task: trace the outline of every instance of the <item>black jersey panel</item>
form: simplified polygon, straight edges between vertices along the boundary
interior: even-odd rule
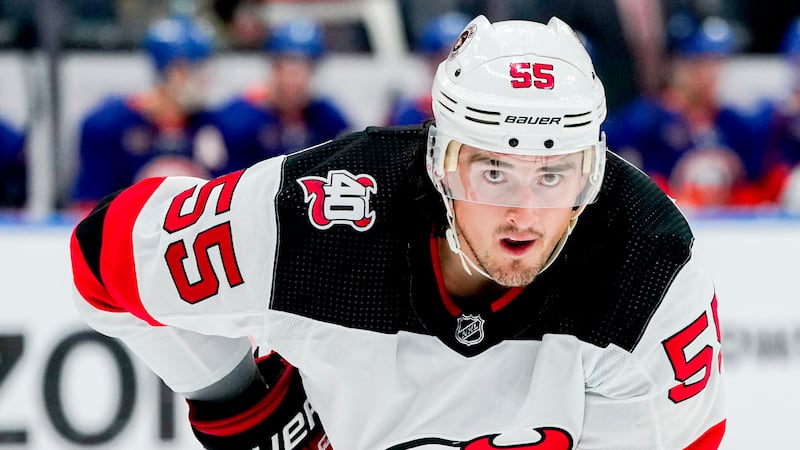
[[[393,333],[401,329],[421,330],[421,326],[414,317],[409,304],[410,267],[408,257],[410,226],[420,226],[411,216],[409,168],[418,147],[426,142],[422,127],[403,127],[390,129],[369,129],[290,156],[285,161],[281,190],[276,200],[279,221],[280,237],[277,249],[272,308],[299,314],[313,319],[376,332]],[[345,185],[329,184],[330,174],[346,172],[339,180],[374,179],[374,190],[369,196],[367,209],[374,214],[367,229],[359,229],[346,220],[327,224],[328,228],[320,229],[312,209],[320,214],[338,218],[337,208],[348,208],[362,200]],[[308,202],[300,181],[312,177],[311,182],[323,185],[323,194]],[[329,202],[324,205],[317,203],[312,207],[311,202]]]
[[[76,226],[75,235],[88,266],[98,281],[103,284],[100,267],[100,258],[102,246],[103,228],[107,211],[110,204],[123,190],[119,190],[102,198],[95,206],[89,214]]]
[[[526,291],[525,295],[544,302],[536,326],[531,329],[534,337],[545,332],[572,334],[584,341],[603,347],[613,343],[629,351],[634,348],[677,273],[690,258],[693,236],[684,216],[659,187],[640,171],[609,151],[604,184],[597,202],[586,208],[558,260]]]
[[[442,342],[463,355],[475,355],[505,339],[540,339],[546,333],[571,334],[586,342],[603,347],[611,343],[632,351],[678,271],[689,259],[693,237],[685,219],[670,199],[643,173],[609,151],[605,179],[597,202],[587,207],[558,259],[510,304],[494,314],[484,310],[468,311],[485,317],[486,340],[467,349],[454,338],[458,320],[443,308],[430,259],[429,242],[433,226],[418,209],[409,168],[425,139],[423,127],[371,129],[289,156],[285,162],[281,189],[276,202],[280,230],[271,307],[325,322],[382,333],[395,333],[402,330],[436,335]],[[330,173],[343,170],[354,179],[366,174],[375,181],[375,192],[369,196],[369,209],[375,216],[369,228],[360,230],[345,221],[321,230],[299,180],[314,176],[318,183],[330,183]]]

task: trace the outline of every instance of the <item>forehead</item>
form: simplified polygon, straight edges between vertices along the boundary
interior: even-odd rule
[[[468,162],[491,161],[501,161],[508,164],[517,165],[524,165],[537,164],[535,165],[562,163],[567,163],[578,160],[582,156],[582,151],[578,150],[572,153],[547,156],[535,155],[514,155],[486,150],[474,147],[465,144],[461,146],[460,155],[460,159]]]

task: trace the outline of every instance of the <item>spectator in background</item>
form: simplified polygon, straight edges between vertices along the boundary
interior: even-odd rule
[[[153,62],[157,79],[153,87],[145,92],[128,95],[113,95],[105,99],[83,119],[80,131],[80,165],[73,193],[74,205],[81,210],[90,207],[102,197],[149,176],[184,174],[205,177],[224,171],[224,148],[205,108],[206,74],[204,66],[212,51],[213,36],[187,17],[171,17],[156,21],[148,30],[143,45]]]
[[[218,111],[218,124],[228,151],[230,169],[244,168],[266,158],[291,152],[335,138],[350,126],[343,112],[332,101],[312,93],[312,83],[316,67],[324,52],[323,36],[319,25],[312,20],[302,19],[279,25],[273,29],[265,43],[265,49],[271,60],[271,73],[264,85],[258,86],[231,100]]]
[[[450,12],[434,18],[425,25],[416,43],[416,52],[424,58],[431,79],[441,61],[445,60],[456,39],[464,29],[471,19],[467,16],[457,12]],[[406,96],[399,97],[391,108],[387,124],[392,125],[405,125],[421,123],[433,117],[431,103],[432,99],[430,91],[416,97]]]
[[[25,134],[5,120],[0,119],[0,209],[19,209],[25,205],[27,189],[27,172],[25,152]]]
[[[751,188],[751,183],[763,175],[762,159],[763,143],[745,116],[739,110],[719,104],[717,96],[718,75],[724,60],[737,49],[737,44],[729,23],[718,17],[708,17],[701,21],[687,15],[680,14],[672,17],[669,24],[670,47],[672,51],[668,78],[659,93],[654,96],[643,95],[610,118],[605,127],[610,148],[630,158],[683,206],[700,207],[759,203]]]
[[[777,187],[777,195],[779,203],[788,209],[796,212],[800,210],[800,17],[796,17],[787,29],[784,36],[782,48],[788,67],[791,72],[791,90],[787,97],[777,104],[771,105],[773,109],[770,122],[769,155],[777,167],[770,178],[769,187]]]

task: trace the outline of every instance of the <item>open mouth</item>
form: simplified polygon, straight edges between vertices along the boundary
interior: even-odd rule
[[[536,240],[518,240],[509,238],[505,238],[501,240],[501,244],[503,248],[510,252],[514,254],[521,254],[525,252],[532,247]]]

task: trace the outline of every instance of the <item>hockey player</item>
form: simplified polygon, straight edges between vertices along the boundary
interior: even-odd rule
[[[298,19],[278,25],[270,34],[264,46],[271,63],[271,73],[266,83],[248,91],[223,105],[219,114],[219,127],[228,150],[229,166],[234,169],[241,169],[269,157],[286,154],[332,139],[350,127],[344,114],[331,100],[312,92],[312,81],[317,65],[325,50],[321,28],[316,22],[308,19]]]
[[[204,177],[211,175],[218,161],[224,162],[224,148],[212,123],[211,115],[205,112],[206,75],[203,66],[212,52],[213,36],[187,17],[178,16],[157,20],[149,28],[143,42],[143,47],[152,61],[157,79],[152,88],[144,92],[127,95],[113,95],[105,99],[83,119],[80,130],[79,169],[73,191],[73,199],[78,209],[88,209],[104,196],[131,185],[137,180],[158,174],[191,174]],[[207,148],[204,160],[197,151],[200,147]],[[205,136],[211,145],[204,145],[200,143]]]
[[[721,17],[709,17],[702,20],[680,12],[670,18],[669,25],[672,54],[669,73],[658,95],[643,95],[614,115],[604,125],[610,147],[618,151],[641,168],[684,207],[719,207],[748,205],[758,201],[751,196],[749,184],[762,175],[763,169],[760,163],[764,143],[741,111],[729,105],[721,104],[717,97],[717,87],[722,64],[738,47],[732,27]]]
[[[464,29],[432,82],[435,124],[368,129],[210,181],[185,177],[149,179],[105,201],[75,229],[71,243],[77,306],[89,323],[99,331],[120,338],[174,390],[189,398],[189,419],[198,439],[209,449],[291,448],[365,450],[390,449],[715,449],[725,429],[717,303],[713,284],[692,256],[693,235],[684,217],[669,198],[639,170],[606,149],[600,126],[606,114],[604,89],[572,28],[555,17],[546,24],[522,21],[491,22],[479,15]],[[253,362],[251,336],[261,349],[277,351]]]
[[[764,109],[768,118],[769,139],[768,157],[773,169],[767,179],[766,187],[777,187],[777,200],[780,205],[794,212],[800,211],[800,17],[796,17],[784,33],[782,45],[782,50],[790,76],[789,92],[778,101],[769,102]]]

